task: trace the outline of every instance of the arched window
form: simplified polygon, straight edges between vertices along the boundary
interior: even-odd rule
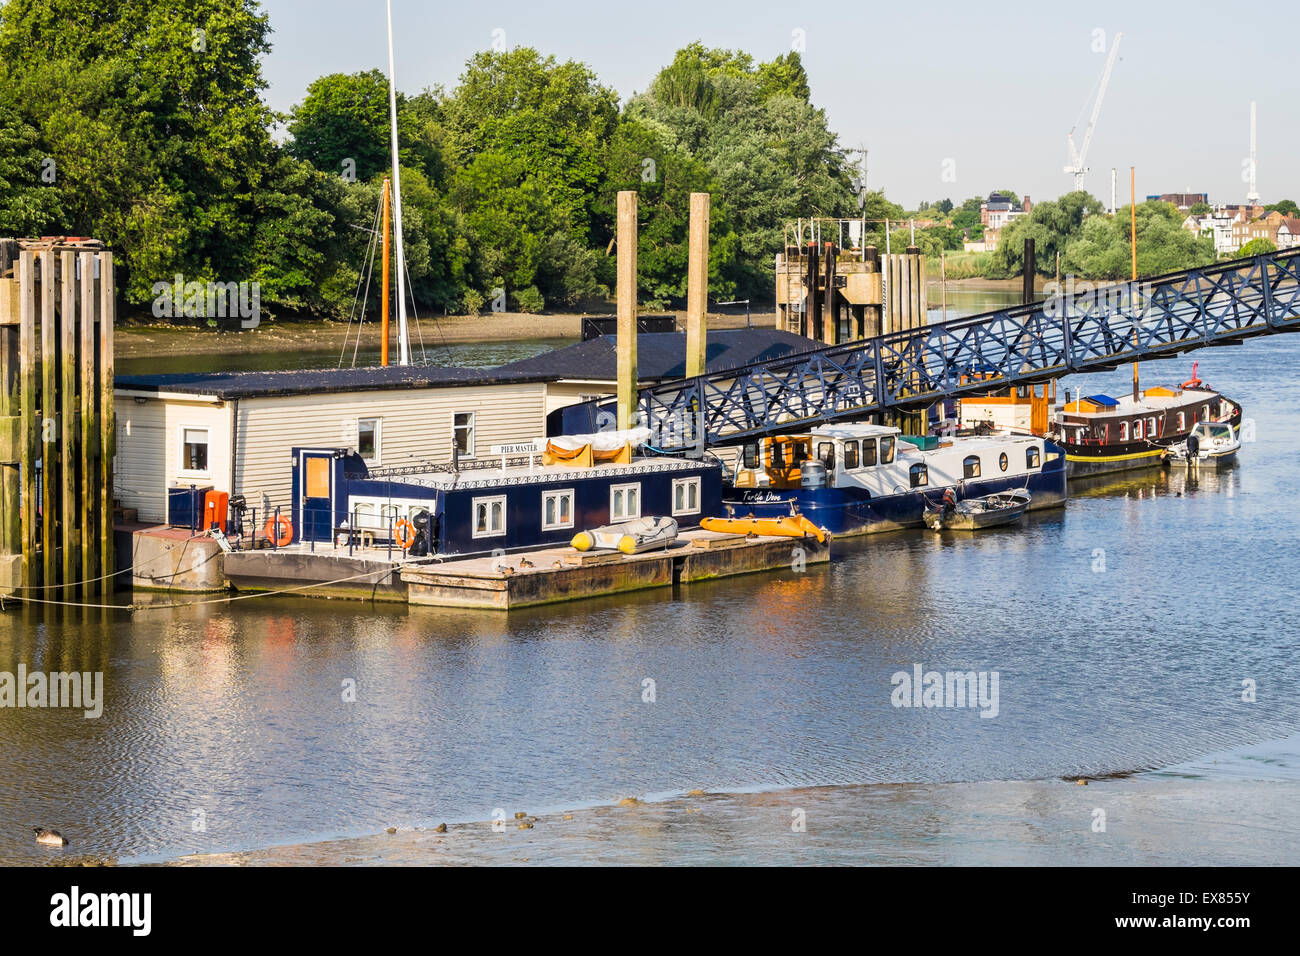
[[[981,477],[981,464],[979,456],[970,456],[964,459],[963,466],[963,474],[966,479]]]
[[[1031,470],[1039,467],[1040,463],[1040,453],[1037,446],[1030,446],[1026,452],[1026,467]]]
[[[1007,470],[1009,463],[1009,459],[1007,454],[1004,452],[1000,454],[998,462],[1000,470],[1004,472]]]
[[[1127,421],[1119,422],[1119,441],[1123,442],[1129,440],[1129,424]]]
[[[924,464],[914,464],[909,468],[910,480],[910,487],[915,488],[928,485],[928,467]]]
[[[1143,423],[1142,419],[1135,419],[1133,423],[1133,440],[1139,440],[1143,438]]]
[[[1177,427],[1180,434],[1186,430],[1186,417],[1185,412],[1179,411],[1177,417]]]

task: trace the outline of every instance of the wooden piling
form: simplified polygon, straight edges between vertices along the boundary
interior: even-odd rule
[[[631,429],[637,410],[637,206],[638,194],[634,191],[620,191],[617,196],[617,364],[618,371],[617,422],[619,430]]]
[[[0,560],[4,561],[1,587],[10,588],[21,585],[22,524],[21,517],[20,469],[21,447],[24,435],[19,387],[20,375],[20,347],[21,303],[19,279],[6,277],[0,271]]]
[[[69,249],[60,253],[61,307],[59,328],[60,354],[59,430],[61,443],[59,459],[62,465],[61,500],[60,513],[63,593],[65,601],[76,599],[76,592],[68,585],[78,580],[81,568],[81,547],[77,505],[78,475],[76,454],[77,420],[79,412],[77,397],[76,331],[77,311],[76,254]],[[79,476],[84,480],[84,472]]]
[[[28,588],[39,586],[41,576],[37,556],[38,537],[35,472],[36,449],[39,436],[36,405],[37,391],[36,361],[35,258],[31,250],[22,250],[19,257],[20,303],[20,405],[23,431],[20,451],[21,525],[23,568],[23,587]]]
[[[43,582],[48,588],[58,579],[60,571],[57,548],[57,511],[60,506],[59,485],[57,411],[58,366],[57,362],[56,259],[52,250],[45,249],[40,251],[41,345],[42,378],[40,407],[41,459],[42,554]]]
[[[98,438],[94,392],[96,300],[94,274],[94,253],[81,252],[79,287],[81,303],[80,312],[78,360],[80,383],[79,393],[80,469],[82,484],[77,506],[81,561],[80,580],[89,582],[98,576],[96,516],[96,501],[92,490],[95,484],[92,472]],[[88,584],[82,589],[85,594],[93,593],[94,585]]]
[[[689,242],[687,307],[687,343],[686,376],[692,377],[704,374],[707,360],[707,312],[709,248],[710,195],[706,193],[691,193],[690,200]]]
[[[835,286],[838,249],[828,241],[824,246],[825,264],[824,284],[822,342],[828,345],[838,344],[838,321],[839,317],[838,298]]]
[[[104,598],[110,598],[115,586],[114,527],[113,459],[115,454],[114,363],[114,338],[113,319],[115,308],[115,288],[113,272],[113,255],[110,250],[100,253],[101,270],[100,283],[100,366],[99,370],[101,443],[100,450],[100,511],[101,525],[100,562],[103,576],[100,591]]]

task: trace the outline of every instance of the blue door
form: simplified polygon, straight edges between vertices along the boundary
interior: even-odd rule
[[[299,450],[298,470],[297,535],[300,541],[331,541],[333,534],[334,501],[335,495],[335,456],[333,450]]]

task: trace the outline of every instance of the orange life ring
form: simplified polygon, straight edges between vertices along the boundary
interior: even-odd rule
[[[284,547],[291,543],[293,536],[293,526],[287,517],[282,515],[268,518],[263,529],[265,537],[273,541],[277,547]]]
[[[395,538],[397,542],[404,550],[408,550],[413,545],[416,535],[415,529],[411,522],[407,519],[403,518],[398,521],[394,527]]]

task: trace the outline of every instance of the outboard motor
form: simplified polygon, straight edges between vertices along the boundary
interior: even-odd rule
[[[234,540],[237,546],[242,539],[244,532],[244,516],[248,506],[244,495],[233,495],[229,498],[230,528],[230,533],[228,537]]]
[[[408,555],[414,557],[426,557],[434,550],[432,534],[436,523],[427,510],[420,510],[412,516],[412,524],[415,530],[415,538],[408,550]]]

